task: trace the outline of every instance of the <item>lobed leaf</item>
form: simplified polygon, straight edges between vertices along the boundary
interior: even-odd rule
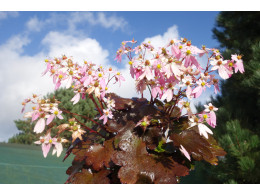
[[[227,153],[219,146],[218,146],[216,141],[213,137],[209,135],[209,138],[207,139],[199,135],[197,127],[195,127],[189,130],[185,130],[178,134],[177,133],[173,133],[170,137],[171,140],[173,140],[174,146],[180,147],[181,144],[186,150],[187,150],[189,154],[191,154],[194,159],[199,161],[204,159],[206,161],[216,166],[218,161],[217,156],[223,156]]]
[[[111,139],[109,140],[104,142],[104,146],[103,146],[100,144],[95,144],[92,146],[90,148],[86,153],[86,165],[91,166],[94,170],[98,171],[105,167],[109,168],[111,159],[112,156],[115,151],[114,150],[113,143],[113,139]]]

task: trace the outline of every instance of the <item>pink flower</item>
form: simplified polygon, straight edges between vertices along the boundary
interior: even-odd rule
[[[173,85],[172,84],[171,82],[169,85],[168,83],[167,89],[165,89],[163,94],[161,98],[162,101],[166,99],[168,103],[169,102],[172,100],[173,96],[173,90],[175,89]]]
[[[153,79],[154,75],[153,77],[152,71],[150,67],[151,66],[145,66],[144,68],[144,72],[142,73],[138,79],[140,80],[146,78],[149,82],[149,80]]]
[[[43,132],[45,128],[45,121],[46,115],[43,113],[41,113],[40,116],[40,118],[37,122],[34,128],[34,132],[39,133]]]
[[[47,66],[46,70],[42,73],[42,76],[46,74],[50,69],[51,71],[52,66],[50,62],[47,62]]]
[[[155,80],[151,80],[153,81],[150,81],[150,83],[152,95],[153,98],[157,98],[156,97],[158,93],[161,94],[162,94],[162,90],[160,88],[157,84]]]
[[[193,47],[189,48],[187,48],[186,53],[186,55],[184,65],[186,68],[192,65],[194,65],[198,68],[200,68],[200,66],[195,56],[193,56],[199,52]]]
[[[211,134],[213,134],[213,132],[205,125],[201,122],[200,123],[199,119],[195,116],[189,119],[190,121],[190,125],[189,129],[190,128],[194,126],[198,126],[199,131],[200,135],[203,135],[207,140],[208,138],[208,133]]]
[[[36,109],[32,112],[32,122],[38,119],[41,113],[42,114],[45,112],[42,112],[42,109],[39,104]]]
[[[121,85],[121,81],[125,81],[125,78],[122,76],[120,72],[117,72],[115,76],[117,82],[119,82],[119,87]]]
[[[122,58],[123,51],[121,47],[116,53],[116,57],[115,60],[118,60],[116,61],[121,62]]]
[[[45,124],[49,125],[53,120],[53,119],[57,117],[62,120],[63,118],[61,114],[63,112],[61,111],[56,108],[52,109],[54,110],[51,110],[52,115],[49,115],[47,121],[47,123]]]
[[[201,51],[200,49],[199,56],[200,57],[202,57],[204,54],[209,52],[211,50],[208,48],[206,48],[203,44],[202,49]]]
[[[235,73],[237,73],[238,69],[242,74],[244,72],[244,68],[242,58],[241,60],[242,56],[240,55],[234,54],[236,55],[231,55],[232,60],[235,60],[236,62]]]
[[[180,76],[181,75],[180,66],[174,62],[173,61],[170,65],[171,70],[174,75],[176,76]]]
[[[229,75],[232,75],[232,71],[228,70],[225,66],[227,64],[227,60],[223,61],[222,59],[217,60],[213,59],[215,60],[211,61],[211,64],[214,66],[210,69],[213,70],[218,70],[218,72],[221,78],[226,79],[227,79],[231,76]]]
[[[209,86],[209,84],[203,80],[199,79],[201,80],[197,81],[198,86],[191,92],[193,93],[195,98],[198,98],[202,93],[202,92],[206,90],[206,86],[210,87]]]
[[[58,81],[54,80],[55,83],[56,81],[55,90],[56,90],[60,87],[61,83],[61,81],[65,79],[66,78],[66,74],[64,72],[60,71],[57,75],[56,79],[58,79]]]
[[[209,120],[207,121],[209,125],[211,125],[213,127],[217,126],[216,125],[216,115],[214,111],[216,111],[219,109],[215,107],[210,103],[208,105],[204,105],[205,109],[204,111],[207,112],[209,112]]]
[[[219,79],[214,78],[214,74],[213,76],[212,74],[210,84],[211,86],[213,84],[214,88],[214,92],[216,95],[219,91],[220,93],[219,84]]]
[[[103,119],[103,124],[106,124],[109,117],[111,120],[113,116],[111,110],[107,109],[104,109],[103,112],[104,114],[98,119],[101,120]]]
[[[23,101],[25,102],[22,102],[23,107],[21,111],[21,113],[23,113],[25,109],[27,102],[28,104],[31,100],[32,99],[28,98]]]
[[[52,154],[53,156],[56,152],[57,153],[57,157],[59,157],[61,154],[63,150],[62,142],[63,143],[68,142],[68,140],[62,138],[58,138],[57,140],[56,138],[56,141],[54,145],[54,148]]]
[[[68,79],[66,86],[67,89],[70,88],[73,82],[73,78],[76,73],[77,75],[77,71],[72,69],[69,69],[68,71],[68,75],[67,79]]]
[[[184,84],[181,86],[186,86],[187,87],[186,91],[186,95],[188,99],[192,99],[191,93],[192,95],[192,90],[191,85],[193,84],[192,79],[191,77],[185,77],[182,81]]]
[[[40,140],[39,140],[33,143],[38,144],[42,144],[43,157],[44,156],[46,158],[49,151],[53,143],[55,146],[57,139],[55,138],[51,138],[50,133],[48,134],[44,137],[40,137]]]
[[[83,83],[84,87],[86,87],[95,80],[94,79],[93,77],[95,73],[94,74],[92,70],[88,70],[86,74],[82,79],[81,77],[81,82],[85,82]]]
[[[178,45],[173,45],[171,48],[172,54],[173,54],[175,58],[180,59],[182,55],[182,54],[181,50],[180,50]]]

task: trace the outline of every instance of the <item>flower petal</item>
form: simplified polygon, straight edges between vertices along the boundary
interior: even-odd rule
[[[185,148],[181,145],[179,146],[181,146],[180,150],[185,156],[190,162],[191,160],[190,155],[189,154]]]
[[[39,133],[43,132],[43,131],[45,128],[45,119],[44,118],[40,118],[37,122],[34,128],[34,132]]]
[[[49,116],[46,123],[48,125],[52,122],[55,117],[55,115],[53,114]]]
[[[46,158],[49,151],[51,147],[51,144],[42,144],[43,157],[44,156]]]

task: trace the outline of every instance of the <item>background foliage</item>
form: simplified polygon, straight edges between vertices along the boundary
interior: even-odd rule
[[[213,30],[214,36],[220,43],[224,57],[228,57],[232,53],[242,54],[244,63],[245,70],[245,74],[234,74],[231,78],[224,82],[222,82],[221,89],[222,94],[212,101],[213,105],[220,108],[217,114],[217,126],[214,132],[214,136],[227,153],[226,157],[223,157],[218,166],[214,167],[200,161],[196,175],[204,174],[206,183],[260,183],[260,169],[259,167],[260,159],[259,121],[260,95],[259,87],[260,83],[260,12],[221,12],[218,17],[215,28]],[[200,109],[202,105],[197,107]]]

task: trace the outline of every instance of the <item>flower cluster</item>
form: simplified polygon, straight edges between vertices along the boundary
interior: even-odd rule
[[[114,110],[115,104],[115,102],[112,98],[111,100],[109,96],[107,99],[104,99],[106,103],[107,107],[108,108],[103,110],[103,114],[99,119],[99,120],[103,120],[103,124],[106,124],[109,117],[111,120],[113,116],[112,111]]]
[[[120,63],[123,55],[126,55],[129,61],[130,73],[136,84],[136,90],[142,95],[147,88],[150,91],[151,99],[148,103],[153,105],[160,101],[164,115],[171,119],[172,114],[178,106],[180,114],[177,118],[187,116],[189,123],[188,129],[198,125],[199,134],[207,139],[209,134],[214,134],[205,123],[214,128],[216,125],[216,115],[215,113],[218,109],[211,104],[205,105],[205,109],[199,113],[193,113],[190,106],[192,100],[201,96],[208,88],[213,87],[215,93],[219,93],[219,80],[231,78],[232,74],[239,71],[243,73],[244,69],[241,55],[232,55],[230,59],[224,59],[219,50],[204,47],[198,48],[185,38],[179,40],[171,40],[163,47],[156,48],[149,42],[134,46],[137,42],[133,39],[132,41],[123,41],[121,46],[118,50],[115,59]],[[57,90],[64,83],[67,88],[72,88],[75,95],[71,100],[73,104],[78,103],[80,99],[85,99],[87,95],[93,102],[99,113],[98,118],[89,120],[105,130],[108,119],[113,120],[113,115],[117,110],[115,105],[117,102],[108,95],[109,83],[113,80],[121,86],[121,81],[126,81],[120,72],[115,71],[111,68],[105,68],[100,65],[85,61],[82,66],[73,62],[72,57],[71,59],[64,55],[60,58],[50,59],[45,60],[47,68],[42,75],[49,73]],[[46,125],[49,125],[56,117],[63,120],[62,112],[58,107],[59,102],[55,98],[51,99],[40,99],[37,95],[27,99],[23,102],[23,112],[27,103],[34,103],[33,111],[25,113],[25,117],[32,118],[32,121],[38,120],[34,128],[34,132],[41,133],[44,131]],[[62,138],[51,138],[49,131],[36,142],[36,144],[42,144],[43,155],[46,157],[52,145],[54,146],[53,153],[61,154],[62,148],[61,143],[68,141]],[[99,134],[98,132],[71,118],[68,124],[63,124],[61,128],[72,132],[72,143],[77,139],[82,140],[86,130]],[[135,127],[139,126],[145,131],[152,124],[153,116],[147,115],[140,119]],[[184,154],[187,159],[191,160],[190,155],[183,145],[179,145],[179,149]],[[165,131],[165,127],[161,127],[167,143],[172,141],[168,135],[169,128]],[[207,57],[207,64],[203,65],[201,61]],[[101,122],[95,119],[104,120]]]
[[[170,40],[168,44],[163,47],[156,48],[150,43],[143,43],[140,45],[133,48],[133,46],[126,46],[127,42],[135,43],[135,41],[126,41],[122,42],[122,45],[118,51],[116,59],[120,61],[123,54],[128,56],[131,76],[136,80],[136,90],[142,94],[146,88],[150,88],[152,97],[155,98],[159,97],[162,100],[167,100],[168,103],[173,100],[178,91],[184,93],[188,99],[198,98],[205,90],[213,85],[216,93],[219,91],[219,81],[213,73],[214,71],[218,70],[219,76],[223,79],[227,79],[231,77],[233,73],[239,70],[242,74],[244,72],[243,63],[240,55],[232,55],[232,60],[224,60],[218,49],[210,49],[203,46],[199,48],[191,44],[192,43],[185,38],[180,40]],[[205,55],[208,57],[208,62],[205,68],[202,67],[198,59]]]
[[[68,140],[61,138],[51,138],[51,136],[49,132],[46,136],[41,136],[39,140],[34,142],[36,144],[41,144],[42,146],[43,156],[46,158],[49,151],[53,144],[54,146],[54,147],[52,155],[54,155],[56,152],[58,158],[61,154],[63,150],[62,142],[63,143],[64,143],[68,141]]]
[[[80,100],[80,96],[83,100],[85,98],[86,94],[90,95],[94,94],[97,98],[102,99],[106,96],[105,95],[109,90],[108,83],[114,78],[116,82],[122,83],[120,82],[125,80],[123,76],[122,76],[120,72],[113,71],[112,67],[106,69],[100,65],[95,68],[96,65],[90,62],[84,61],[84,65],[81,66],[73,62],[72,58],[67,58],[64,54],[61,58],[56,58],[53,60],[49,59],[45,60],[47,67],[43,74],[44,76],[48,71],[53,79],[53,83],[55,84],[55,91],[60,87],[62,82],[66,83],[66,88],[73,88],[75,95],[71,101],[75,104]]]
[[[46,125],[49,125],[53,120],[55,118],[63,119],[62,112],[62,111],[58,109],[58,104],[61,103],[54,98],[50,99],[42,99],[37,95],[33,94],[32,98],[24,99],[26,100],[22,103],[23,107],[22,112],[24,112],[26,104],[31,103],[33,104],[32,109],[32,111],[28,112],[25,113],[24,117],[27,118],[32,118],[32,122],[38,120],[34,128],[34,132],[38,133],[42,133],[44,130]]]
[[[48,99],[44,99],[40,98],[40,96],[33,94],[34,95],[30,98],[25,99],[23,103],[22,102],[23,107],[22,112],[24,112],[26,105],[29,103],[33,104],[32,109],[32,111],[28,112],[25,113],[24,117],[27,118],[31,118],[32,122],[37,120],[37,121],[34,127],[34,132],[38,134],[42,133],[45,129],[46,125],[49,125],[55,118],[62,119],[63,119],[62,112],[58,107],[59,101],[58,101],[54,98]],[[42,148],[44,157],[46,157],[52,145],[54,145],[53,154],[57,153],[58,158],[63,150],[62,144],[60,143],[64,143],[68,141],[67,140],[59,137],[60,138],[51,138],[50,132],[45,136],[41,136],[39,141],[36,141],[35,144],[42,144]]]

